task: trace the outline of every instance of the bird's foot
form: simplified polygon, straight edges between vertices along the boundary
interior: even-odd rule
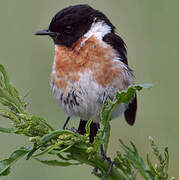
[[[73,127],[70,129],[69,130],[71,131],[75,133],[75,134],[79,134],[78,130]]]
[[[99,172],[97,167],[96,166],[93,170],[92,174],[96,175],[96,176],[101,178],[102,176],[103,175]]]
[[[104,148],[102,143],[100,146],[100,152],[102,157],[104,161],[106,160],[108,162],[109,166],[109,168],[107,172],[104,176],[105,178],[109,176],[111,172],[114,165],[120,166],[119,165],[121,164],[114,161],[112,161],[110,157],[107,157],[104,151]]]
[[[63,130],[65,130],[68,123],[70,119],[70,116],[68,116],[65,121],[64,125],[62,127]],[[76,135],[78,132],[78,130],[73,127],[69,129],[67,129],[75,133]]]

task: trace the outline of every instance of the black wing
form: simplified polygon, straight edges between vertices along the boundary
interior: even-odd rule
[[[122,38],[116,35],[117,34],[110,33],[106,35],[105,35],[103,39],[103,41],[104,41],[108,44],[112,46],[114,50],[115,49],[119,54],[120,59],[121,57],[121,61],[127,65],[128,65],[127,58],[127,52],[125,43]]]
[[[127,52],[125,43],[122,38],[117,35],[113,33],[108,33],[110,34],[105,35],[103,39],[106,43],[110,44],[113,48],[114,49],[119,53],[119,57],[121,58],[121,61],[127,65],[128,65],[127,56]],[[128,124],[133,125],[135,121],[137,108],[137,98],[136,93],[133,99],[124,113],[125,119],[126,120]]]
[[[128,107],[124,113],[125,119],[129,125],[133,125],[135,121],[137,108],[137,98],[136,93],[134,97],[134,98],[128,106]]]

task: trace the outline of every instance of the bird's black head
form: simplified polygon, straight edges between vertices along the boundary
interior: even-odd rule
[[[77,5],[73,6],[70,6],[59,11],[53,18],[50,24],[48,29],[37,32],[36,35],[48,35],[53,39],[55,44],[66,45],[64,46],[70,47],[79,39],[86,33],[89,31],[93,23],[100,21],[103,22],[110,27],[110,31],[113,33],[115,28],[105,15],[99,11],[92,8],[88,5]]]

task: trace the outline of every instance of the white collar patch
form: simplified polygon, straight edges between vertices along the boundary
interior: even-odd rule
[[[81,46],[83,46],[88,39],[92,36],[96,37],[98,40],[102,42],[102,44],[104,44],[102,40],[105,35],[111,32],[111,27],[108,25],[103,21],[99,21],[97,22],[93,22],[93,24],[92,24],[90,29],[86,34],[85,33],[83,37],[85,37],[85,39],[81,42]]]

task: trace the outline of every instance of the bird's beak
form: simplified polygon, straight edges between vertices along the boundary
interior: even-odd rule
[[[35,33],[35,35],[54,35],[54,32],[49,31],[51,30],[46,29],[44,30],[42,30]]]

